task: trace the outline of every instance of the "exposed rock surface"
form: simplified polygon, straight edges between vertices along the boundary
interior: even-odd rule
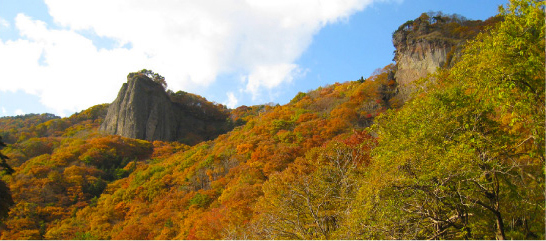
[[[395,78],[401,84],[406,84],[420,78],[428,76],[427,74],[435,72],[438,68],[443,66],[446,62],[448,54],[452,47],[450,44],[438,44],[429,42],[425,40],[413,44],[413,46],[405,51],[400,51],[396,59],[398,66]]]
[[[398,30],[393,33],[393,45],[396,47],[394,60],[397,64],[394,78],[398,84],[399,94],[402,99],[407,100],[412,90],[411,83],[416,80],[436,71],[439,68],[450,68],[462,49],[463,44],[468,40],[476,36],[479,32],[484,30],[486,26],[494,24],[500,18],[491,18],[485,21],[472,21],[458,15],[445,15],[441,13],[423,13],[418,19],[411,20],[400,26]]]
[[[114,102],[110,105],[105,119],[100,128],[100,131],[110,134],[120,135],[126,137],[147,140],[180,141],[189,144],[196,144],[197,142],[214,138],[219,134],[226,132],[227,123],[225,118],[206,118],[202,115],[196,115],[194,110],[190,111],[183,105],[173,102],[160,84],[156,83],[146,76],[138,74],[132,73],[128,75],[128,81],[122,85],[117,97]]]

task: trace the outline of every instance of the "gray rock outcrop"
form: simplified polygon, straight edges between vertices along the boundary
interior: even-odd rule
[[[394,77],[398,85],[398,89],[400,97],[405,102],[413,91],[412,82],[429,74],[434,72],[439,68],[448,68],[452,66],[461,52],[463,46],[466,41],[474,37],[488,25],[494,24],[499,18],[492,18],[485,21],[477,20],[469,20],[459,15],[445,15],[440,12],[436,13],[424,13],[418,18],[411,20],[400,26],[398,30],[393,33],[393,44],[395,48],[395,53],[396,69]]]
[[[99,130],[104,133],[145,140],[180,141],[189,144],[195,144],[201,141],[211,139],[222,133],[226,133],[226,126],[225,119],[204,118],[195,114],[195,110],[189,110],[182,104],[173,102],[162,86],[144,75],[135,73],[132,73],[127,76],[128,81],[122,85],[117,97],[109,107],[106,117]]]

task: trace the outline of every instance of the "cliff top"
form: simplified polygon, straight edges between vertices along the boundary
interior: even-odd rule
[[[484,21],[480,20],[470,20],[461,15],[455,14],[448,15],[441,12],[429,12],[427,13],[423,13],[417,18],[413,20],[410,20],[400,26],[397,30],[393,32],[393,43],[398,50],[401,50],[419,41],[425,41],[443,44],[456,44],[462,40],[473,38],[480,32],[500,21],[503,17],[495,16]]]

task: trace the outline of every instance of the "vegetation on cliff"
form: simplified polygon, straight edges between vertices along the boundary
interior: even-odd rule
[[[503,16],[499,15],[490,18],[484,21],[478,20],[469,20],[462,16],[457,14],[447,15],[440,12],[429,12],[423,14],[414,20],[410,20],[400,26],[397,30],[393,32],[393,43],[397,46],[398,50],[403,50],[419,41],[426,41],[435,42],[439,45],[456,45],[463,40],[471,39],[488,28],[492,27],[493,25],[502,20]]]

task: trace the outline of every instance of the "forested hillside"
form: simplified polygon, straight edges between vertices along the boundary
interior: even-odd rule
[[[234,129],[213,139],[190,146],[176,142],[141,140],[106,134],[98,131],[106,116],[108,105],[98,105],[67,118],[44,114],[0,118],[0,135],[7,146],[0,150],[13,172],[2,166],[0,188],[0,239],[545,239],[545,79],[544,1],[512,0],[509,6],[500,9],[499,15],[479,28],[455,28],[477,37],[461,45],[459,54],[452,54],[449,64],[424,78],[412,82],[411,98],[400,96],[400,84],[395,77],[398,66],[393,64],[384,67],[368,78],[325,86],[297,95],[286,105],[243,106],[229,111],[230,124]],[[3,183],[11,190],[13,206],[7,197]],[[180,92],[174,97],[187,98],[189,94]],[[10,208],[5,219],[1,214]]]

